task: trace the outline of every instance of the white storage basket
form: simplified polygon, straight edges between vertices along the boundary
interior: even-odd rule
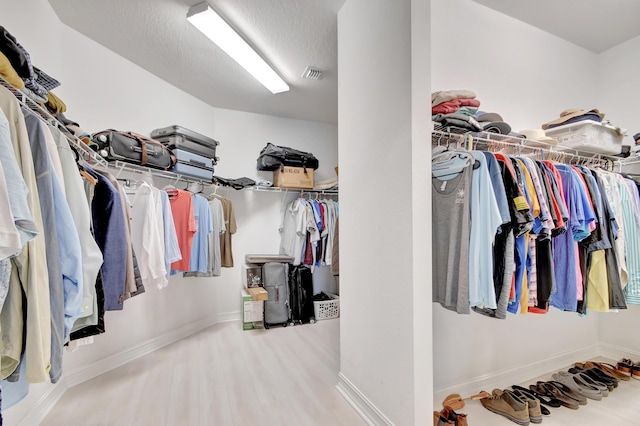
[[[614,155],[620,153],[622,144],[623,137],[620,133],[616,132],[616,128],[590,120],[586,120],[580,122],[572,123],[546,130],[546,135],[557,139],[561,148],[562,147],[593,153]]]
[[[339,313],[340,303],[339,296],[329,293],[325,293],[333,300],[321,301],[314,301],[314,312],[316,320],[323,320],[337,318],[339,317]]]

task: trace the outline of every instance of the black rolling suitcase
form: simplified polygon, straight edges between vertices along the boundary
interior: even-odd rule
[[[289,265],[285,263],[270,262],[263,265],[263,272],[264,288],[267,292],[269,298],[265,301],[264,308],[264,327],[268,328],[273,325],[281,325],[286,328],[290,320],[289,291],[289,286],[288,282],[289,274]]]
[[[203,156],[214,160],[213,165],[217,164],[216,150],[219,142],[211,138],[177,125],[152,130],[151,137],[159,141],[168,148],[172,150],[179,149]]]
[[[289,282],[291,317],[292,323],[315,323],[315,318],[313,298],[313,279],[311,270],[307,267],[303,265],[294,266],[291,272]]]

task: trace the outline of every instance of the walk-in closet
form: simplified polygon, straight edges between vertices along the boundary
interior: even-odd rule
[[[79,165],[106,169],[132,198],[139,188],[191,191],[209,202],[223,197],[234,206],[230,258],[208,276],[170,275],[131,298],[113,299],[125,307],[104,312],[104,332],[64,349],[52,384],[45,363],[38,378],[27,372],[29,388],[1,381],[2,420],[8,425],[106,424],[273,425],[434,425],[434,411],[442,411],[445,398],[461,414],[458,426],[523,424],[539,420],[537,412],[515,420],[488,411],[479,400],[487,392],[551,380],[553,373],[629,360],[640,362],[640,341],[634,333],[640,311],[632,297],[601,311],[546,308],[545,300],[509,294],[509,302],[483,298],[453,309],[434,302],[434,235],[443,235],[432,228],[434,158],[443,152],[459,148],[465,168],[475,164],[472,151],[518,157],[524,166],[549,161],[571,167],[640,174],[640,158],[557,150],[544,144],[531,148],[520,136],[558,119],[564,110],[580,109],[625,130],[622,144],[633,147],[640,125],[635,106],[640,32],[634,20],[640,12],[634,2],[471,0],[282,0],[277,2],[208,0],[289,85],[269,91],[238,67],[190,22],[200,0],[9,0],[0,4],[0,23],[30,54],[31,63],[62,83],[54,92],[63,100],[72,126],[89,134],[111,128],[149,136],[153,130],[177,124],[219,141],[214,175],[226,179],[246,178],[255,183],[244,189],[118,162],[106,164],[77,137],[72,137]],[[278,254],[285,210],[299,207],[318,216],[339,209],[339,283],[327,263],[328,250],[306,252],[318,290],[339,294],[339,319],[243,331],[244,262],[247,254]],[[638,425],[640,380],[618,380],[599,389],[601,399],[571,408],[549,408],[544,425]],[[317,157],[316,183],[339,178],[339,189],[266,189],[259,184],[274,175],[256,169],[256,158],[267,143],[300,149]],[[449,91],[473,92],[472,111],[498,115],[516,135],[502,137],[466,134],[435,123],[431,93]],[[24,115],[52,124],[39,105],[2,85],[26,110]],[[4,354],[21,353],[3,339],[12,329],[0,328],[0,372],[11,368]],[[493,309],[492,303],[507,305],[504,315]],[[30,350],[38,330],[30,324]],[[458,259],[463,272],[471,260]]]

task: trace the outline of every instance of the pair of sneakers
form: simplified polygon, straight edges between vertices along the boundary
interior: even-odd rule
[[[468,426],[467,415],[461,413],[457,413],[452,409],[445,407],[441,412],[434,411],[434,426]]]
[[[494,413],[502,416],[522,426],[526,426],[530,423],[542,423],[542,418],[541,409],[539,400],[518,390],[506,390],[494,389],[490,398],[486,398],[481,400],[482,405],[488,410]]]
[[[617,362],[616,366],[617,370],[629,375],[633,378],[640,380],[640,362],[635,362],[630,359],[624,358]]]

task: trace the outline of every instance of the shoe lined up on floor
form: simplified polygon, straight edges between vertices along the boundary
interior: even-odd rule
[[[623,372],[619,370],[611,364],[599,362],[592,361],[588,361],[582,365],[580,363],[576,363],[575,366],[589,369],[590,368],[598,368],[606,374],[610,376],[619,381],[626,381],[630,380],[630,375]]]
[[[617,362],[616,369],[624,373],[625,373],[635,379],[640,380],[640,362],[635,362],[630,359],[624,358]]]
[[[569,374],[570,373],[576,374],[582,372],[594,381],[602,384],[606,386],[610,392],[618,386],[618,380],[611,376],[605,373],[601,370],[597,368],[592,368],[586,369],[579,367],[573,367],[568,370]]]
[[[441,412],[434,411],[434,426],[444,426],[448,425],[457,426],[468,426],[467,418],[467,414],[457,413],[451,409],[445,407]]]
[[[502,416],[522,426],[528,426],[531,420],[528,402],[522,399],[514,393],[508,390],[494,389],[490,398],[481,399],[482,405],[488,410],[494,413]],[[542,420],[542,416],[536,413],[534,423],[540,423]],[[540,413],[539,408],[538,404],[538,413]]]
[[[534,385],[530,385],[530,389],[534,390],[539,393],[543,395],[547,396],[560,403],[560,405],[571,409],[579,409],[579,402],[575,399],[567,395],[559,388],[552,383],[543,381],[539,381]]]
[[[511,391],[511,392],[527,403],[528,407],[529,415],[531,423],[542,423],[542,406],[539,400],[528,393],[515,389]],[[550,414],[548,410],[545,407],[546,413]]]
[[[549,416],[551,411],[545,406],[556,408],[561,407],[560,402],[554,399],[548,398],[532,390],[516,385],[512,385],[511,387],[515,393],[520,392],[525,394],[532,398],[536,399],[541,404],[540,406],[541,412],[543,416]]]
[[[587,405],[587,399],[599,401],[608,396],[610,391],[618,387],[620,381],[628,381],[632,377],[640,379],[640,362],[635,362],[629,359],[622,359],[614,366],[607,363],[588,361],[584,363],[577,363],[567,371],[559,371],[552,374],[552,380],[542,381],[529,385],[529,389],[515,385],[506,390],[494,389],[490,398],[481,399],[481,403],[487,410],[504,417],[520,425],[525,426],[531,423],[541,423],[544,416],[551,415],[550,411],[545,405],[553,408],[566,407],[577,411],[580,405]],[[444,425],[452,423],[440,423]]]
[[[572,391],[576,392],[586,398],[596,400],[600,400],[603,398],[603,394],[599,389],[588,384],[583,381],[578,374],[574,374],[563,371],[553,373],[552,377],[554,381],[558,382],[568,387]]]

